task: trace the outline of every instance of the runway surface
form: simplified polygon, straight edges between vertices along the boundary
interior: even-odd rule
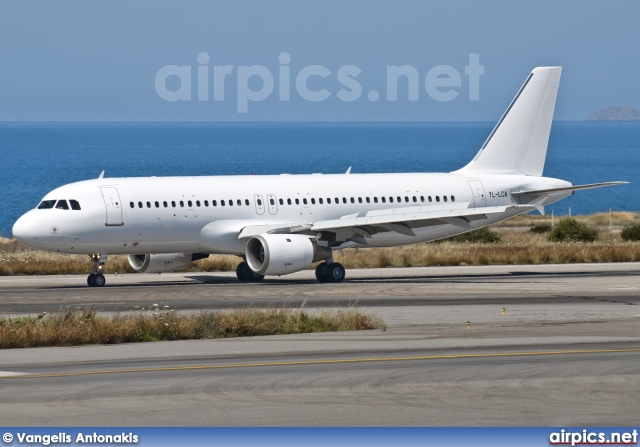
[[[347,306],[357,301],[364,311],[382,316],[388,324],[388,330],[105,346],[0,351],[0,417],[5,425],[495,425],[634,425],[640,412],[640,276],[640,263],[593,265],[474,267],[411,269],[350,270],[343,285],[315,284],[310,271],[258,284],[240,284],[228,274],[127,275],[107,278],[107,286],[99,290],[82,287],[85,277],[0,277],[0,310],[7,315],[84,305],[107,311],[164,303],[180,310],[290,305],[299,306],[304,300],[311,309]]]

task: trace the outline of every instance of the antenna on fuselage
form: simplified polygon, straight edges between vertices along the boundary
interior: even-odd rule
[[[103,179],[105,171],[103,170],[99,176],[98,179]]]

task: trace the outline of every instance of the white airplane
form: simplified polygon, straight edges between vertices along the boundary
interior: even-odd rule
[[[20,217],[13,227],[13,236],[26,246],[56,252],[90,255],[95,265],[87,280],[89,286],[104,286],[102,270],[109,254],[125,254],[136,272],[170,272],[211,254],[233,254],[243,258],[236,271],[240,281],[259,281],[266,275],[283,275],[309,268],[314,262],[322,261],[315,270],[319,282],[341,282],[345,276],[344,266],[333,261],[332,251],[353,247],[389,247],[436,240],[492,224],[532,210],[544,211],[544,206],[567,197],[576,191],[625,183],[611,182],[575,186],[564,180],[542,177],[560,75],[562,67],[540,67],[533,70],[473,160],[461,169],[448,173],[356,174],[312,175],[116,178],[100,178],[64,185],[46,194],[38,206]]]

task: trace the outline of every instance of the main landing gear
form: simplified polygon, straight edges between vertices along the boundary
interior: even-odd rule
[[[92,272],[87,278],[87,282],[88,286],[93,287],[103,287],[106,281],[104,276],[102,272],[104,268],[104,265],[107,260],[108,255],[92,254],[90,257],[94,264]]]
[[[316,268],[315,274],[318,281],[323,282],[338,283],[343,281],[345,277],[345,270],[341,263],[327,262],[321,262]]]
[[[264,280],[264,275],[259,275],[253,272],[248,266],[247,262],[243,261],[237,266],[236,270],[236,274],[239,280],[243,282],[258,282]]]

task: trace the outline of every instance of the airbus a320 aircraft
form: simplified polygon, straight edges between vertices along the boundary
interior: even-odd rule
[[[536,209],[543,214],[544,206],[562,199],[580,190],[626,183],[612,182],[573,186],[570,182],[542,176],[560,76],[561,67],[540,67],[533,70],[473,160],[459,170],[449,173],[360,174],[320,175],[117,178],[99,178],[65,185],[48,193],[36,208],[21,216],[13,228],[13,236],[22,243],[34,248],[64,253],[88,254],[95,264],[87,280],[89,286],[104,286],[102,270],[109,254],[125,254],[136,272],[170,272],[211,254],[233,254],[243,258],[236,271],[240,281],[260,281],[267,275],[283,275],[309,268],[314,262],[322,261],[315,270],[319,282],[341,282],[345,276],[345,267],[333,261],[333,251],[353,247],[387,247],[436,240],[495,223]]]

